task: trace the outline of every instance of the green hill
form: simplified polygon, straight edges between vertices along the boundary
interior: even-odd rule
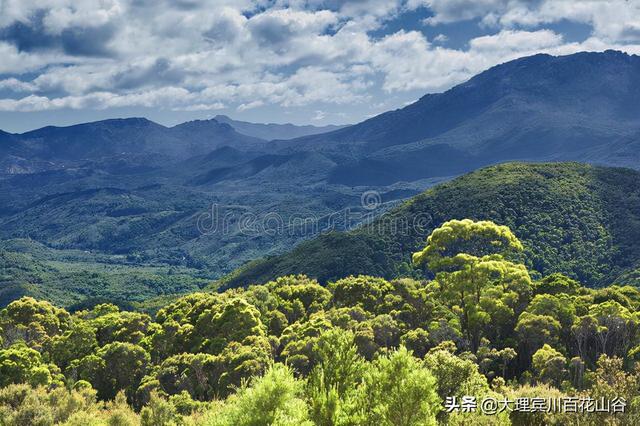
[[[562,272],[594,287],[617,283],[640,284],[640,180],[640,173],[629,169],[598,167],[575,163],[559,163],[537,164],[510,163],[486,168],[437,186],[410,200],[368,225],[347,233],[331,233],[303,243],[289,253],[251,262],[223,279],[220,283],[228,288],[266,282],[280,276],[297,273],[304,273],[323,282],[332,281],[345,276],[364,273],[390,278],[402,275],[420,275],[424,271],[415,271],[410,265],[411,254],[424,244],[425,238],[434,228],[451,219],[490,220],[510,227],[525,246],[525,261],[529,268],[545,275],[555,272]]]
[[[124,305],[135,304],[144,309],[141,303],[173,295],[194,292],[209,284],[211,281],[199,275],[198,271],[192,269],[162,265],[147,265],[128,263],[122,257],[92,254],[76,250],[54,250],[30,240],[8,240],[0,242],[0,308],[23,296],[30,296],[51,302],[59,306],[71,307],[107,301]]]

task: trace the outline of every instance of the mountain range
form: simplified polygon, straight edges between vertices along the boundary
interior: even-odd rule
[[[640,169],[640,57],[613,51],[562,56],[536,55],[498,65],[443,93],[428,94],[409,106],[379,115],[358,124],[334,129],[244,123],[220,116],[167,127],[142,118],[115,119],[66,127],[48,127],[20,134],[0,133],[0,239],[7,241],[32,241],[58,253],[52,257],[64,259],[68,251],[80,250],[89,253],[73,266],[80,271],[88,258],[131,268],[178,268],[180,273],[198,271],[198,278],[217,279],[249,261],[286,252],[300,242],[318,236],[319,228],[291,233],[291,221],[332,222],[331,230],[346,230],[360,224],[360,218],[383,213],[403,200],[451,178],[489,165],[511,161],[547,162],[572,161]],[[363,194],[378,193],[375,211],[362,204]],[[599,285],[611,277],[596,275],[586,278],[591,285]],[[350,212],[350,219],[333,220],[336,212]],[[213,218],[225,222],[202,225]],[[171,284],[162,291],[171,293]]]
[[[407,107],[380,115],[358,124],[323,135],[312,136],[278,144],[278,148],[318,150],[343,160],[330,174],[329,181],[348,185],[371,184],[386,184],[430,177],[455,175],[484,165],[513,160],[558,161],[579,161],[635,167],[640,166],[640,102],[640,57],[614,51],[600,53],[581,53],[558,57],[542,54],[516,60],[496,66],[443,93],[429,94]]]
[[[214,118],[217,122],[227,124],[240,133],[250,136],[266,140],[287,140],[311,135],[315,135],[325,133],[347,127],[346,125],[339,126],[335,125],[318,126],[308,125],[304,125],[300,126],[289,123],[284,124],[268,123],[270,124],[254,123],[244,121],[234,120],[227,116],[223,115],[216,115]]]

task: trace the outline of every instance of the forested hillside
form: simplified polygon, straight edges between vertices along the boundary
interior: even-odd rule
[[[68,425],[347,425],[396,426],[448,424],[453,425],[633,425],[639,423],[640,370],[636,367],[640,354],[640,290],[631,286],[590,289],[559,273],[533,281],[526,267],[517,260],[524,247],[508,227],[466,220],[448,222],[434,231],[411,260],[418,266],[427,265],[436,275],[434,280],[399,279],[391,280],[363,275],[330,282],[326,287],[303,275],[281,277],[264,285],[218,293],[193,293],[163,307],[154,318],[144,313],[123,311],[107,303],[73,313],[28,297],[13,302],[0,312],[0,424],[10,426],[63,424]],[[575,401],[575,410],[567,409],[567,402]],[[535,407],[522,405],[537,399]]]
[[[0,258],[0,270],[15,268],[22,255],[37,261],[39,271],[50,271],[46,280],[39,274],[16,274],[25,280],[3,279],[0,304],[22,294],[43,296],[67,306],[85,298],[110,297],[120,291],[123,280],[102,270],[130,271],[147,284],[133,285],[126,297],[136,301],[196,289],[190,284],[203,278],[216,281],[252,260],[284,254],[303,241],[316,237],[318,232],[281,232],[262,225],[274,217],[286,225],[296,220],[320,221],[340,212],[362,214],[361,195],[375,190],[389,205],[416,195],[436,184],[485,166],[510,161],[575,161],[640,169],[639,118],[640,57],[620,52],[581,52],[567,56],[535,55],[499,64],[442,93],[428,93],[410,105],[328,133],[308,135],[320,130],[240,123],[223,118],[191,121],[169,127],[141,118],[112,119],[63,127],[50,126],[18,134],[0,132],[0,241],[27,241],[36,251],[9,251]],[[532,173],[531,178],[505,169],[513,176],[475,181],[479,174],[457,183],[465,187],[442,187],[415,205],[434,221],[420,232],[409,229],[406,236],[393,237],[388,229],[372,236],[361,233],[332,235],[302,246],[300,251],[259,263],[227,282],[230,287],[266,281],[284,274],[306,272],[323,282],[351,273],[374,273],[388,278],[411,272],[407,256],[433,227],[453,217],[489,218],[511,226],[526,245],[527,264],[535,272],[563,271],[590,286],[635,281],[637,212],[634,199],[638,185],[630,172],[579,172],[572,166],[566,171]],[[192,283],[146,275],[171,270]],[[213,216],[227,220],[225,231],[213,231]],[[248,216],[258,226],[247,233],[240,226]],[[334,224],[336,232],[351,229],[360,222]],[[68,262],[68,252],[84,252],[81,262]],[[51,251],[44,261],[36,256],[40,244]],[[266,141],[276,135],[280,137],[307,134],[302,138]],[[411,208],[397,214],[400,219],[412,218]],[[465,196],[477,202],[477,206],[464,202]],[[390,207],[365,213],[376,215]]]
[[[510,227],[524,245],[523,260],[535,276],[561,272],[591,287],[613,284],[638,284],[640,249],[640,173],[627,169],[598,167],[575,163],[523,164],[511,163],[486,168],[437,186],[412,199],[366,226],[347,233],[331,233],[303,243],[289,253],[252,262],[221,281],[226,287],[235,287],[266,282],[283,275],[304,273],[324,283],[354,274],[369,274],[389,278],[411,275],[421,277],[424,271],[430,277],[430,271],[411,267],[411,254],[419,248],[432,230],[448,220],[466,218],[489,220]]]
[[[89,253],[69,251],[55,251],[32,241],[18,240],[0,241],[0,306],[4,307],[11,302],[23,296],[29,296],[50,301],[59,306],[72,308],[79,305],[90,305],[106,301],[121,305],[133,306],[137,303],[163,296],[193,292],[211,284],[211,280],[201,275],[199,271],[187,268],[164,266],[143,266],[108,256],[96,256]]]

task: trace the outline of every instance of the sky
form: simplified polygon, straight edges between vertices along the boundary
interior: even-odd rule
[[[221,114],[248,121],[322,125],[354,123],[386,111],[403,107],[427,93],[441,92],[494,65],[523,56],[542,52],[556,55],[611,49],[640,54],[640,0],[588,1],[548,0],[101,0],[0,0],[0,130],[21,132],[48,125],[64,125],[117,117],[146,117],[167,126],[194,119],[205,119]]]

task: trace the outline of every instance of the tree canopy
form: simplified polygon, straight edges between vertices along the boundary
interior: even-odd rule
[[[304,275],[284,276],[267,284],[215,293],[194,293],[174,300],[152,316],[106,304],[70,313],[47,302],[26,297],[13,302],[0,312],[0,425],[46,424],[245,425],[316,425],[541,424],[638,424],[640,384],[640,290],[625,285],[592,290],[559,273],[534,280],[516,254],[523,248],[510,229],[489,222],[452,221],[435,230],[414,260],[436,272],[433,279],[400,278],[392,280],[366,275],[352,276],[323,285]],[[464,397],[506,399],[533,397],[624,398],[627,403],[625,414],[585,413],[573,415],[508,411],[489,417],[477,411],[447,411],[447,399]]]

